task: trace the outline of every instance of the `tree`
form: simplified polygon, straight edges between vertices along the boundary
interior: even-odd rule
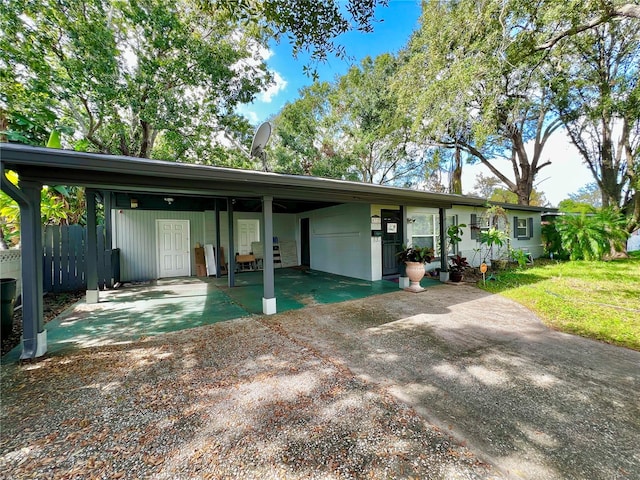
[[[407,186],[421,184],[432,171],[431,165],[440,161],[439,152],[426,153],[424,147],[413,141],[406,117],[398,113],[396,95],[389,87],[391,79],[397,68],[397,59],[391,55],[385,54],[373,59],[368,57],[333,83],[315,83],[310,87],[303,89],[299,99],[285,106],[274,120],[275,132],[269,155],[274,161],[274,170],[279,171],[357,180],[365,182]]]
[[[582,202],[577,201],[570,199],[565,199],[560,201],[558,205],[558,210],[561,212],[568,213],[591,214],[596,213],[597,209],[593,206],[589,204]]]
[[[491,193],[488,199],[493,202],[516,204],[518,199],[516,194],[509,190],[502,188],[495,188]],[[545,197],[544,193],[533,189],[530,196],[529,206],[547,206],[550,204]]]
[[[528,204],[537,173],[551,162],[542,162],[542,151],[551,134],[561,126],[560,120],[551,114],[550,90],[543,75],[539,73],[541,55],[521,56],[520,47],[510,33],[517,27],[518,18],[505,13],[505,2],[463,0],[458,2],[425,2],[420,28],[413,36],[405,54],[408,60],[397,76],[396,87],[404,101],[404,109],[413,113],[413,128],[433,144],[466,151],[482,163],[516,195],[519,204]],[[510,161],[515,181],[498,169],[492,160],[502,156]],[[532,146],[532,154],[525,148],[529,141]]]
[[[262,37],[259,31],[250,29],[240,31],[237,24],[220,12],[204,16],[191,0],[141,0],[129,2],[86,1],[72,0],[63,4],[53,1],[19,0],[2,4],[0,14],[7,33],[0,42],[4,55],[1,63],[2,103],[11,124],[19,115],[34,119],[42,106],[54,113],[56,122],[74,127],[81,148],[103,152],[152,158],[157,141],[164,144],[160,152],[172,159],[195,161],[205,149],[219,142],[215,133],[224,131],[225,127],[248,131],[250,126],[232,113],[237,104],[250,101],[269,79],[266,68],[257,56],[257,46]],[[42,101],[35,108],[25,108],[25,100],[33,94]]]
[[[516,194],[509,190],[501,187],[502,183],[499,179],[490,175],[486,176],[480,172],[476,177],[473,193],[481,197],[486,198],[493,202],[517,204],[517,198]],[[544,193],[539,191],[534,188],[532,191],[529,205],[536,206],[548,206],[549,203],[545,197]]]
[[[586,185],[582,187],[575,193],[569,194],[569,198],[574,201],[588,204],[598,208],[602,206],[602,198],[600,190],[597,183],[593,182]]]
[[[84,189],[79,187],[73,187],[67,188],[59,186],[45,186],[41,190],[41,220],[43,225],[54,225],[84,223],[85,202]],[[19,244],[20,239],[20,209],[17,203],[4,191],[0,191],[0,250],[7,246],[6,241],[13,245]],[[6,172],[7,177],[14,185],[18,185],[18,175],[12,171]]]
[[[561,212],[591,214],[597,212],[602,205],[600,190],[596,183],[590,183],[580,188],[576,193],[570,194],[568,199],[565,199],[559,202],[558,208]]]
[[[486,175],[479,173],[475,178],[475,182],[473,192],[479,196],[485,198],[489,198],[495,189],[501,185],[501,181],[497,178],[490,175]]]
[[[354,29],[366,32],[372,31],[375,20],[375,10],[377,6],[386,6],[389,0],[348,0],[343,2],[336,0],[261,0],[257,1],[237,0],[202,0],[201,3],[207,11],[212,12],[224,9],[236,19],[265,28],[270,37],[280,40],[283,36],[287,36],[295,57],[304,52],[309,54],[311,65],[304,65],[303,70],[317,79],[317,73],[313,65],[326,60],[329,55],[335,55],[339,58],[347,57],[346,48],[335,41],[340,35]]]
[[[420,170],[420,165],[425,151],[412,141],[408,120],[397,110],[398,98],[390,87],[391,80],[398,67],[398,60],[390,54],[384,54],[373,59],[367,56],[358,67],[354,66],[343,76],[338,79],[330,97],[331,115],[340,134],[338,143],[345,155],[351,157],[351,162],[362,182],[385,184],[410,184]]]
[[[553,52],[556,72],[553,83],[554,102],[570,138],[590,170],[601,192],[603,206],[621,208],[628,214],[630,231],[636,228],[640,222],[640,87],[638,81],[640,58],[640,39],[637,22],[623,19],[614,23],[603,23],[580,34],[567,37],[562,45],[558,44]]]
[[[571,9],[571,3],[567,2],[564,6],[566,8],[555,17],[558,19],[563,19],[564,27],[559,29],[545,41],[535,46],[535,50],[547,50],[552,48],[565,38],[574,36],[620,18],[625,18],[640,19],[640,5],[609,0],[604,2],[600,1],[592,2],[581,2],[580,8],[576,9]],[[562,4],[558,4],[553,7],[562,9]]]
[[[285,105],[279,114],[271,120],[274,126],[273,138],[268,145],[269,162],[275,171],[283,173],[319,176],[330,178],[357,179],[356,175],[349,173],[349,161],[341,157],[335,145],[333,130],[328,120],[331,108],[328,98],[332,89],[328,82],[314,82],[311,86],[303,88],[300,92],[300,98]]]

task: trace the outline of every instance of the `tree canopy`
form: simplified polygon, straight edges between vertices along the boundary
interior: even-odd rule
[[[504,14],[504,2],[488,0],[478,2],[462,0],[458,2],[425,1],[420,29],[414,34],[405,53],[408,59],[397,77],[396,87],[404,101],[404,108],[413,113],[413,129],[433,144],[466,151],[472,160],[481,162],[517,196],[518,203],[525,204],[529,202],[536,174],[549,163],[542,158],[543,149],[551,134],[562,125],[551,110],[550,91],[546,81],[546,70],[541,68],[540,55],[523,57],[515,40],[504,34],[517,26],[518,17]],[[510,164],[510,171],[500,170],[495,161],[496,157],[506,159]],[[526,149],[527,142],[532,142],[533,149]]]
[[[270,81],[270,75],[259,54],[269,38],[288,35],[296,53],[307,50],[314,62],[322,61],[330,54],[345,56],[345,49],[334,41],[339,34],[353,28],[368,30],[372,28],[376,6],[387,1],[351,0],[342,11],[337,2],[274,0],[257,1],[137,0],[114,2],[103,0],[72,0],[62,3],[51,0],[17,0],[1,3],[0,14],[3,34],[0,38],[0,80],[2,129],[9,140],[42,144],[51,129],[64,130],[67,144],[79,149],[145,157],[152,157],[211,164],[252,166],[239,150],[233,154],[234,140],[249,141],[251,127],[247,120],[233,113],[239,104],[250,102]]]
[[[270,35],[279,40],[284,36],[288,38],[295,56],[305,53],[309,55],[310,62],[303,70],[317,79],[317,73],[314,66],[326,60],[330,54],[345,59],[348,55],[346,47],[335,40],[342,34],[353,29],[365,32],[373,31],[375,20],[375,11],[377,6],[386,6],[389,0],[326,0],[322,1],[312,0],[200,0],[206,11],[213,11],[223,8],[235,18],[248,23],[256,24],[266,29]]]
[[[355,179],[363,182],[406,186],[420,184],[425,178],[425,169],[434,161],[426,156],[424,147],[413,140],[406,115],[399,111],[397,94],[389,87],[397,70],[399,60],[391,54],[384,54],[374,58],[366,57],[358,66],[354,66],[344,75],[332,83],[319,83],[302,90],[299,99],[286,105],[273,120],[275,127],[275,137],[270,147],[275,171],[328,176],[335,178]]]

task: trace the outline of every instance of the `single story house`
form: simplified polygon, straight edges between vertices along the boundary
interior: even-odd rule
[[[24,333],[22,358],[32,358],[46,353],[46,334],[42,322],[42,227],[40,223],[40,192],[43,185],[79,185],[87,188],[87,302],[98,302],[97,274],[96,201],[104,203],[107,245],[119,249],[121,281],[129,281],[194,275],[196,271],[194,246],[213,245],[217,275],[227,263],[229,285],[234,286],[235,253],[245,254],[259,249],[263,271],[263,311],[267,314],[276,313],[276,294],[273,277],[274,268],[291,265],[306,265],[316,270],[373,281],[401,273],[396,254],[403,244],[434,246],[439,259],[428,268],[442,267],[442,280],[447,278],[446,227],[451,224],[465,224],[458,252],[476,266],[490,257],[478,241],[478,233],[487,226],[481,220],[488,201],[477,197],[437,193],[330,179],[278,174],[36,147],[5,143],[0,145],[1,186],[21,207]],[[512,225],[510,243],[512,247],[526,249],[535,257],[542,253],[540,226],[541,208],[503,204]],[[21,179],[17,188],[4,175],[5,170],[15,170]]]

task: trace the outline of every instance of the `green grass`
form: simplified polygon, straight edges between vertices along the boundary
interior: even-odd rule
[[[634,252],[629,259],[606,262],[588,262],[584,261],[564,262],[537,260],[536,265],[522,270],[516,269],[499,272],[496,276],[497,280],[479,286],[492,293],[497,293],[514,300],[535,312],[548,327],[561,331],[579,335],[640,351],[640,252]]]

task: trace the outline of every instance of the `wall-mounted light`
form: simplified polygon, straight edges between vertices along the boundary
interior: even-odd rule
[[[412,224],[416,222],[416,218],[408,217],[407,219],[407,223],[410,224]]]
[[[130,199],[130,208],[134,209],[137,208],[138,208],[138,200],[136,199]]]
[[[173,203],[174,199],[171,197],[166,197],[165,196],[164,201],[168,203],[168,205],[171,205]]]

